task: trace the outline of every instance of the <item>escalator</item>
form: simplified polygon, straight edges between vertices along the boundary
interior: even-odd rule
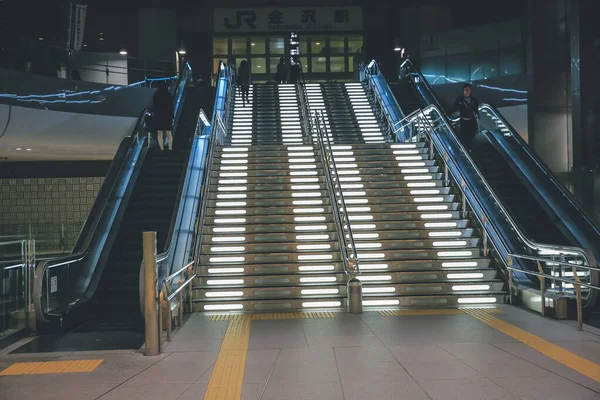
[[[178,204],[178,195],[182,175],[186,169],[190,147],[190,140],[195,131],[200,105],[201,98],[195,88],[188,88],[174,142],[173,151],[161,151],[156,147],[149,148],[138,178],[102,275],[95,298],[92,302],[90,320],[75,330],[77,332],[116,330],[129,330],[133,331],[143,329],[143,324],[139,296],[140,265],[142,258],[142,231],[157,231],[157,248],[160,253],[166,248],[168,235],[174,211]]]
[[[390,85],[390,87],[404,115],[409,115],[413,112],[419,109],[423,108],[423,106],[417,92],[412,88],[410,81],[406,80],[402,80]]]
[[[33,295],[38,327],[37,331],[45,334],[16,350],[15,353],[139,348],[143,342],[143,320],[140,304],[140,269],[142,261],[142,231],[157,231],[157,252],[162,253],[182,236],[192,236],[194,231],[175,224],[181,220],[181,209],[192,203],[197,204],[198,196],[190,192],[188,164],[197,161],[194,157],[203,157],[193,149],[197,140],[197,126],[201,108],[212,109],[213,89],[188,87],[192,70],[187,66],[186,74],[180,79],[174,100],[175,104],[174,145],[172,151],[160,151],[155,143],[148,146],[145,134],[126,139],[119,150],[73,253],[69,256],[47,261],[37,266]],[[171,266],[162,265],[163,273],[169,274]]]
[[[538,201],[513,170],[506,159],[495,149],[485,133],[476,138],[471,156],[491,187],[513,216],[520,224],[528,235],[537,242],[557,244],[566,246],[573,245],[559,229],[554,217],[543,209]]]
[[[465,173],[473,188],[475,201],[480,203],[481,216],[491,220],[493,216],[497,237],[501,244],[505,264],[517,262],[517,268],[537,272],[540,265],[533,260],[509,258],[510,254],[524,255],[530,257],[545,257],[549,261],[542,262],[545,273],[564,277],[573,277],[571,264],[599,268],[596,260],[600,260],[600,230],[577,204],[571,195],[496,109],[486,104],[479,106],[481,134],[475,140],[473,151],[467,155],[457,142],[450,126],[450,117],[445,114],[443,105],[431,86],[408,59],[401,66],[401,82],[390,87],[404,115],[408,115],[415,107],[415,100],[419,101],[418,108],[426,109],[428,123],[443,132],[441,139],[445,151],[451,154],[459,169]],[[600,279],[598,274],[582,267],[577,273],[583,281],[597,286]],[[591,310],[595,308],[597,293],[584,288],[584,308]],[[519,284],[535,288],[539,287],[539,279],[532,275],[521,275]],[[570,298],[576,296],[572,285],[568,283],[565,292]],[[553,260],[568,263],[558,268]],[[410,140],[406,135],[397,140]],[[558,284],[558,293],[564,289]]]

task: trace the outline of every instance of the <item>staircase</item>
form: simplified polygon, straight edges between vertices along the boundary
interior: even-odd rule
[[[242,104],[240,92],[236,92],[228,142],[216,150],[212,168],[206,221],[204,221],[199,276],[194,283],[194,307],[196,311],[237,310],[258,311],[340,307],[344,306],[345,280],[331,207],[319,155],[309,143],[307,134],[303,132],[299,99],[296,87],[292,85],[254,85],[250,92],[251,104]]]
[[[242,105],[240,93],[236,93],[228,142],[216,151],[212,169],[207,218],[204,224],[199,276],[194,284],[195,311],[237,310],[242,311],[276,311],[306,309],[337,309],[345,306],[347,277],[344,273],[336,230],[319,151],[304,131],[295,86],[254,85],[251,104]],[[497,278],[493,260],[485,255],[478,232],[460,210],[461,203],[453,188],[444,184],[440,166],[423,143],[391,144],[371,95],[360,83],[306,84],[309,109],[323,111],[347,205],[359,257],[363,287],[363,305],[367,308],[392,307],[438,307],[464,305],[496,304],[504,302],[503,282]]]

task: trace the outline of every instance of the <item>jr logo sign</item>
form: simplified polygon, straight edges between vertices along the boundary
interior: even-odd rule
[[[236,11],[236,19],[235,23],[231,23],[227,16],[224,20],[224,25],[229,29],[237,29],[241,28],[244,22],[248,27],[252,29],[256,29],[256,25],[255,25],[257,17],[255,11]]]

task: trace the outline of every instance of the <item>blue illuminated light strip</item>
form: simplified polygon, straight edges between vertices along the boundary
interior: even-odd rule
[[[485,88],[487,89],[500,91],[505,92],[510,92],[522,94],[527,94],[527,92],[526,90],[522,90],[503,88],[490,86],[484,85],[477,85],[477,87]]]
[[[527,94],[527,90],[521,90],[508,88],[504,88],[492,86],[481,84],[475,84],[476,87],[504,92],[509,92],[521,94]],[[439,79],[443,79],[449,82],[453,83],[457,83],[464,82],[464,80],[457,80],[443,76],[444,75],[438,75],[424,74],[423,76],[427,78],[432,78],[435,80],[430,84],[434,84]],[[521,99],[517,100],[521,102]]]
[[[110,86],[101,90],[87,91],[71,93],[40,94],[22,95],[22,96],[14,94],[0,94],[0,98],[7,98],[25,102],[54,103],[77,104],[97,104],[106,100],[104,99],[96,101],[88,100],[73,101],[61,100],[41,100],[43,99],[55,97],[63,98],[84,95],[93,95],[102,93],[104,91],[116,91],[128,87],[135,87],[147,82],[169,81],[178,77],[169,77],[167,78],[159,78],[147,79],[144,81],[138,82],[125,86]]]

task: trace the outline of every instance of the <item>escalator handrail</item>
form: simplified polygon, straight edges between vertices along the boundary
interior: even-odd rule
[[[394,121],[392,110],[397,110],[399,115],[398,121],[404,119],[406,116],[400,107],[396,99],[388,89],[385,94],[381,92],[387,88],[382,85],[377,85],[370,77],[376,76],[387,83],[387,81],[381,72],[379,65],[374,59],[367,66],[363,62],[359,65],[361,80],[366,80],[373,92],[388,124],[388,137],[395,126]],[[394,103],[390,105],[386,104],[386,100]]]
[[[564,254],[569,254],[574,252],[586,260],[589,266],[597,266],[595,258],[589,249],[585,249],[580,247],[556,245],[536,242],[527,235],[523,231],[507,211],[502,203],[491,188],[467,152],[465,152],[466,157],[471,165],[485,185],[488,191],[520,240],[531,249],[541,251],[555,251]],[[448,129],[455,135],[454,131],[448,123],[449,117],[442,110],[442,105],[440,100],[431,86],[421,73],[412,63],[408,58],[401,65],[401,70],[411,73],[405,73],[406,76],[411,76],[417,75],[420,81],[427,91],[429,98],[425,101],[434,103],[426,108],[434,107]],[[540,167],[544,170],[547,175],[547,169],[540,160],[531,153],[520,137],[512,127],[501,117],[502,122],[510,129],[513,137],[521,140],[520,144],[529,154]],[[498,116],[499,113],[492,107],[487,104],[483,104],[478,108],[481,110],[488,109]],[[562,185],[558,184],[554,176],[552,182],[562,188]],[[564,188],[560,191],[564,194]]]
[[[157,257],[161,257],[163,255],[168,256],[171,246],[175,229],[178,223],[178,216],[180,215],[181,201],[182,196],[185,196],[186,181],[188,174],[182,174],[175,204],[180,206],[174,211],[166,241],[165,249],[162,254]],[[182,74],[181,75],[184,82],[189,83],[193,83],[192,69],[188,62],[186,63],[183,68]],[[179,134],[178,129],[173,131],[173,142],[176,138],[176,134]],[[181,108],[179,112],[183,112]],[[192,135],[192,142],[194,138]],[[200,113],[203,113],[202,109]],[[188,171],[189,168],[185,170]]]
[[[102,204],[101,208],[97,208],[92,210],[94,214],[90,213],[81,231],[81,233],[87,236],[81,248],[69,255],[42,261],[35,268],[33,287],[33,300],[36,317],[39,321],[46,322],[50,321],[47,317],[56,315],[45,312],[42,302],[43,292],[43,286],[46,273],[49,269],[80,262],[87,258],[90,253],[90,247],[94,237],[98,234],[98,226],[105,215],[110,205],[120,208],[123,205],[116,193],[117,188],[122,187],[119,183],[123,179],[123,175],[127,166],[131,162],[130,171],[129,175],[133,174],[135,166],[149,136],[139,134],[143,131],[143,125],[145,122],[146,111],[144,110],[138,119],[125,154],[112,182],[106,180],[103,185],[110,185],[110,190],[105,190],[105,197],[96,199],[95,204]],[[183,88],[178,84],[175,96],[175,106],[178,107],[180,98],[183,94]],[[109,200],[117,195],[113,203]],[[79,238],[77,242],[81,242]]]
[[[589,251],[580,247],[543,243],[537,242],[530,238],[512,217],[489,184],[471,157],[461,144],[461,150],[468,161],[470,165],[484,185],[486,189],[496,205],[500,210],[509,224],[511,228],[517,235],[521,242],[531,249],[537,251],[556,252],[567,255],[573,254],[579,255],[586,261],[588,266],[596,266],[595,258]],[[446,125],[446,128],[454,134],[454,132],[451,128],[440,109],[434,105],[430,105],[424,109],[425,114],[429,110],[436,112],[440,117],[441,122]],[[459,142],[457,138],[454,139]]]
[[[516,143],[529,157],[539,168],[541,171],[553,185],[554,189],[559,191],[560,193],[571,206],[578,211],[588,225],[594,230],[596,234],[600,236],[600,231],[596,225],[587,214],[574,199],[572,194],[565,188],[551,171],[549,167],[534,153],[523,139],[503,116],[498,111],[495,107],[485,103],[480,105],[479,110],[482,111],[486,110],[491,113],[502,122],[511,133],[511,137]]]
[[[227,110],[234,97],[234,78],[233,69],[221,62],[219,66],[219,74],[215,96],[215,104],[210,126],[206,134],[208,142],[208,148],[205,165],[206,166],[202,182],[199,210],[195,223],[196,230],[189,261],[194,261],[194,274],[201,267],[199,260],[199,255],[201,251],[201,246],[207,211],[210,182],[212,177],[212,172],[214,153],[217,144],[222,144],[227,134],[227,123],[231,116],[231,110]]]
[[[444,110],[444,107],[441,101],[429,83],[418,68],[416,68],[412,62],[407,57],[400,67],[401,71],[403,71],[406,69],[412,69],[412,74],[416,74],[419,78],[419,81],[423,83],[423,87],[424,86],[428,93],[429,99],[426,99],[428,104],[432,103],[437,106],[439,110]],[[443,116],[447,115],[444,111]],[[411,80],[411,82],[415,83],[414,80]],[[406,74],[407,77],[411,74]],[[401,77],[404,78],[404,76]]]
[[[469,173],[464,171],[464,162],[459,164],[455,158],[455,153],[446,147],[448,143],[444,143],[443,138],[450,136],[454,143],[459,149],[463,158],[467,153],[462,144],[447,125],[446,132],[436,132],[440,128],[435,128],[422,110],[417,110],[396,125],[407,126],[412,122],[404,123],[408,121],[416,121],[422,118],[422,123],[429,127],[430,131],[420,129],[417,131],[426,133],[429,137],[432,144],[437,147],[448,169],[456,181],[460,183],[460,188],[471,207],[476,218],[495,246],[497,254],[508,271],[522,271],[527,276],[531,276],[529,269],[525,269],[520,259],[526,259],[526,256],[514,257],[515,246],[511,246],[511,239],[506,234],[513,238],[512,234],[507,232],[506,225],[499,226],[489,217],[488,208],[481,200],[479,194],[481,189],[475,190],[477,183],[474,184],[472,179],[468,179]],[[573,268],[581,268],[588,271],[595,270],[595,267],[590,267],[589,261],[587,266],[582,266],[578,264],[567,264]],[[544,263],[556,265],[557,260],[539,257]],[[586,300],[588,304],[593,304],[597,292],[593,292]],[[432,105],[427,111],[435,112],[435,106]],[[446,123],[438,109],[439,119]]]

